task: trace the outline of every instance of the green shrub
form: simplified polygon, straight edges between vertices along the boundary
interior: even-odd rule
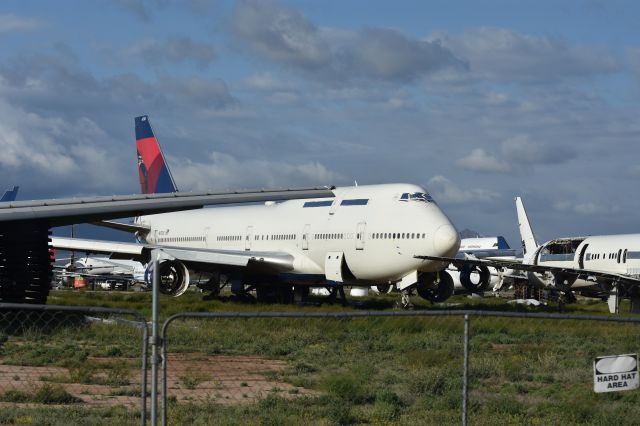
[[[33,394],[32,402],[44,404],[70,404],[83,402],[82,400],[68,393],[64,387],[58,384],[51,384],[45,383]]]

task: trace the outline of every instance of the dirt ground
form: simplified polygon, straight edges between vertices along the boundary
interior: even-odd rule
[[[207,401],[225,404],[238,404],[252,402],[272,394],[285,398],[292,398],[315,394],[313,391],[276,380],[275,375],[289,366],[286,362],[251,356],[204,355],[199,353],[168,354],[167,365],[167,393],[170,398],[174,398],[179,402],[203,402]],[[31,393],[45,384],[54,382],[64,387],[67,392],[82,400],[85,405],[97,407],[123,405],[131,407],[140,407],[140,381],[141,373],[139,369],[130,369],[125,374],[130,384],[123,386],[113,386],[97,384],[64,383],[71,380],[71,372],[67,368],[44,366],[46,367],[19,366],[0,364],[0,394],[12,390]],[[106,376],[106,372],[99,371],[94,377]],[[100,359],[94,358],[87,361],[99,363]],[[15,403],[3,402],[0,406],[9,404],[15,406]],[[136,360],[122,359],[123,361],[132,363]],[[150,383],[149,375],[146,383]],[[32,406],[33,404],[18,404]]]

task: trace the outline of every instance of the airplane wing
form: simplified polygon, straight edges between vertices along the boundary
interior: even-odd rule
[[[214,205],[299,199],[334,197],[331,187],[287,190],[265,190],[232,192],[170,193],[104,197],[78,198],[12,202],[0,202],[0,302],[9,303],[45,303],[49,292],[52,268],[49,238],[51,227],[151,214],[202,208],[207,205]]]
[[[459,268],[463,268],[468,265],[479,266],[487,266],[525,271],[530,272],[542,273],[549,272],[553,274],[568,275],[595,282],[602,282],[617,283],[635,285],[640,285],[640,279],[632,276],[607,272],[593,270],[553,266],[525,264],[520,261],[492,259],[480,259],[470,256],[463,259],[461,258],[424,256],[413,256],[421,259],[440,261],[450,263]]]
[[[334,197],[331,187],[312,188],[277,190],[244,191],[220,193],[211,192],[189,193],[171,193],[102,197],[79,198],[8,202],[0,204],[0,222],[11,222],[35,220],[44,220],[52,227],[111,219],[202,208],[208,205],[213,205],[284,200],[291,199],[320,198]]]
[[[285,272],[293,269],[293,256],[284,252],[270,252],[205,249],[159,246],[148,244],[122,243],[106,241],[58,237],[52,237],[52,246],[57,249],[93,253],[113,254],[120,258],[126,257],[148,263],[152,249],[159,249],[166,258],[182,261],[187,267],[197,267],[202,270],[222,268],[245,268],[265,270],[273,272]]]

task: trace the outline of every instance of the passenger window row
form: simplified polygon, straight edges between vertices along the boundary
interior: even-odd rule
[[[426,233],[404,232],[402,233],[398,232],[394,233],[388,232],[369,233],[369,239],[387,239],[391,240],[400,239],[426,239]],[[255,235],[253,240],[260,241],[270,241],[295,240],[295,234],[277,234],[275,235]],[[341,233],[317,233],[312,236],[317,240],[338,240],[345,239],[347,234]],[[230,235],[228,236],[218,236],[216,241],[241,241],[243,236],[234,235]],[[204,241],[204,237],[196,237],[202,239],[198,241]],[[360,233],[355,236],[360,239]]]
[[[185,236],[183,237],[172,237],[160,238],[158,239],[158,243],[176,242],[190,242],[199,241],[204,242],[206,237],[202,236],[193,236],[189,237]]]
[[[426,233],[414,233],[404,232],[402,233],[375,233],[371,234],[371,239],[422,239],[426,238]]]
[[[314,239],[319,240],[327,240],[344,239],[345,234],[341,233],[321,233],[317,234],[314,234]]]
[[[242,238],[242,236],[236,235],[228,235],[224,236],[219,236],[217,237],[217,241],[240,241]]]
[[[615,259],[619,263],[626,263],[627,261],[628,249],[623,250],[619,249],[617,253],[616,252],[610,253],[586,253],[586,261],[594,260],[607,259],[611,260]]]

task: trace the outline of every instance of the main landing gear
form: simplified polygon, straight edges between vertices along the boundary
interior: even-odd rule
[[[453,295],[454,289],[454,285],[452,277],[445,271],[439,272],[423,272],[418,277],[418,282],[414,285],[401,289],[401,299],[397,306],[403,309],[413,309],[414,307],[410,299],[414,287],[420,297],[433,303],[440,303],[445,301]]]

